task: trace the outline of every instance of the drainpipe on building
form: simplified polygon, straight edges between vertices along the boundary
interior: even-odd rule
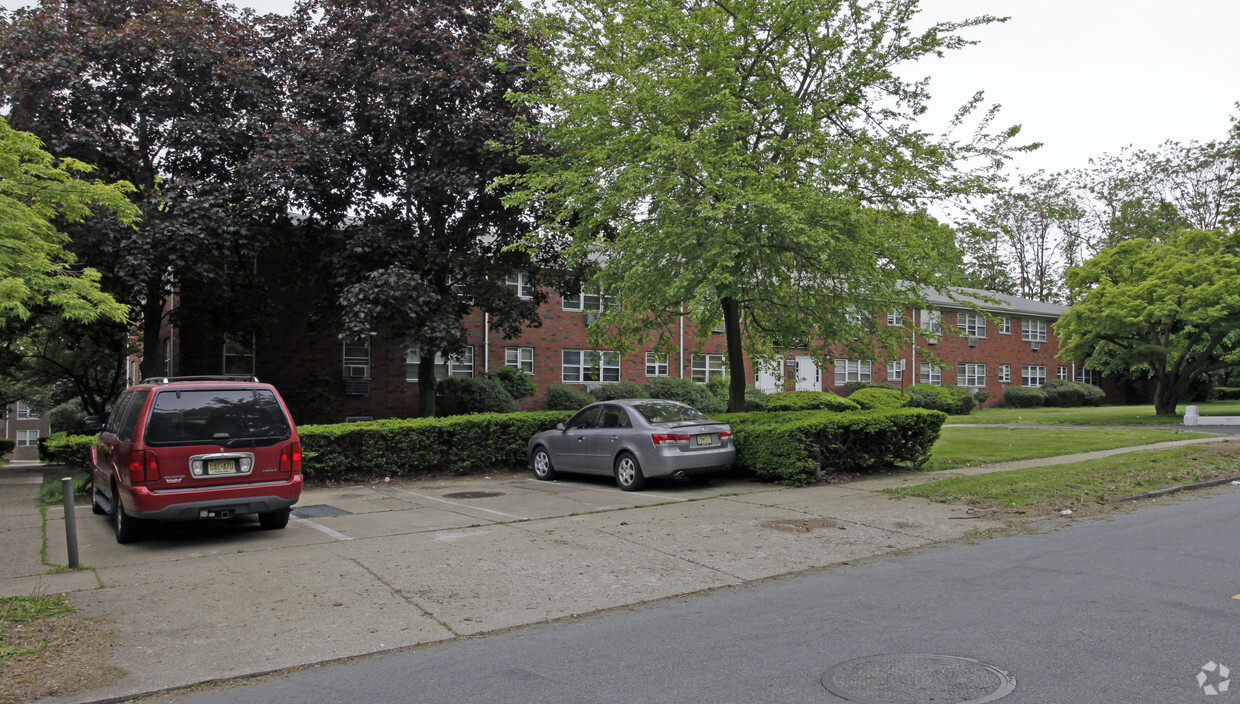
[[[910,366],[909,375],[917,374],[916,351],[916,334],[915,329],[912,332],[912,338]],[[905,388],[904,381],[909,381],[911,386],[911,379],[902,379],[902,388]]]
[[[679,346],[678,359],[679,377],[684,378],[683,370],[684,352],[684,317],[682,313],[679,319]]]
[[[484,375],[489,369],[489,313],[484,313]]]

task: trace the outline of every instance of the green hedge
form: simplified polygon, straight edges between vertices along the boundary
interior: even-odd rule
[[[16,440],[13,438],[0,438],[0,458],[11,453],[16,449]]]
[[[1039,388],[1020,386],[1018,387],[1009,387],[1004,393],[1004,402],[1006,406],[1017,408],[1030,408],[1043,406],[1048,398],[1046,392]]]
[[[839,412],[855,411],[862,409],[856,402],[843,398],[833,393],[818,391],[793,391],[770,394],[766,396],[766,410],[770,412],[823,410]]]
[[[940,411],[956,415],[968,415],[976,405],[976,400],[969,389],[955,385],[940,385],[925,383],[919,383],[908,388],[905,393],[909,396],[909,406]]]
[[[311,480],[360,480],[381,477],[415,476],[443,472],[459,475],[485,471],[498,467],[522,467],[526,465],[525,451],[529,438],[536,433],[553,428],[573,415],[569,410],[476,415],[442,418],[401,419],[327,425],[310,425],[299,428],[303,447],[303,474]]]
[[[1053,379],[1047,381],[1041,388],[1046,395],[1045,406],[1056,407],[1100,406],[1105,399],[1105,393],[1099,387],[1081,382]]]
[[[622,399],[647,398],[647,392],[634,381],[624,380],[617,383],[602,384],[588,393],[596,401],[606,401]]]
[[[95,435],[71,435],[64,432],[51,434],[39,440],[39,459],[46,463],[64,465],[72,469],[79,470],[90,476],[92,467],[90,451],[95,441]]]
[[[904,408],[839,413],[828,411],[730,414],[718,417],[733,426],[737,453],[737,467],[748,472],[758,479],[796,486],[812,483],[824,473],[862,471],[897,463],[907,463],[917,467],[924,464],[947,416],[941,412],[922,409]]]
[[[547,409],[554,411],[576,411],[596,400],[584,391],[565,384],[554,384],[547,388],[546,397]]]
[[[1240,388],[1234,387],[1224,387],[1220,386],[1215,388],[1216,395],[1219,400],[1240,400]]]
[[[869,410],[881,408],[901,408],[907,406],[909,399],[899,389],[876,387],[865,387],[855,391],[849,395],[847,399],[856,403],[864,410]]]

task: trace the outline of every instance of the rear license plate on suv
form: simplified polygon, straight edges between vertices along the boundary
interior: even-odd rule
[[[229,459],[227,460],[209,460],[206,464],[206,472],[208,475],[231,474],[237,472],[237,464],[235,460]]]

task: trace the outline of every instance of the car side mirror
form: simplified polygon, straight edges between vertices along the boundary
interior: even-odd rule
[[[103,427],[103,418],[100,416],[96,416],[92,415],[85,418],[82,424],[82,428],[86,433],[93,434],[100,432]]]
[[[565,429],[565,424],[562,422],[557,424],[556,429],[562,431],[566,430]]]

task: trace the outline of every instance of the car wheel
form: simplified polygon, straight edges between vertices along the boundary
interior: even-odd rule
[[[145,532],[146,521],[130,516],[125,513],[119,498],[119,493],[114,488],[114,506],[113,519],[116,541],[120,544],[128,544],[141,540]]]
[[[555,478],[556,474],[550,457],[545,448],[538,446],[534,451],[531,462],[535,477],[540,480],[551,480]]]
[[[615,478],[618,486],[624,491],[636,491],[644,488],[646,480],[639,464],[635,456],[626,452],[617,457],[614,467]]]
[[[275,511],[262,513],[258,514],[260,526],[264,529],[271,530],[282,529],[286,527],[289,521],[291,512],[291,508],[285,508]]]

